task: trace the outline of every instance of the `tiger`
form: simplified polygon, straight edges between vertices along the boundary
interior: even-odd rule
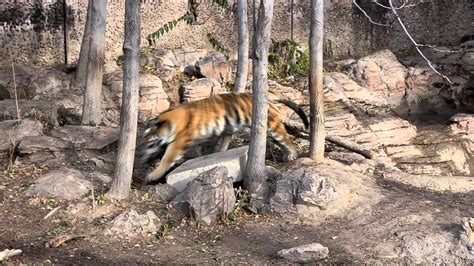
[[[252,93],[226,93],[211,96],[211,97],[179,105],[163,112],[148,122],[142,136],[141,163],[149,164],[151,160],[161,157],[160,165],[153,170],[141,181],[146,184],[163,178],[175,163],[182,158],[192,145],[199,143],[214,137],[220,137],[233,134],[251,126],[252,114]],[[276,92],[268,91],[269,102],[268,115],[268,133],[270,137],[284,152],[283,161],[290,161],[296,159],[297,153],[292,141],[287,132],[279,112],[275,104],[282,103],[295,111],[302,120],[307,129],[309,124],[307,116],[301,107],[286,97]]]

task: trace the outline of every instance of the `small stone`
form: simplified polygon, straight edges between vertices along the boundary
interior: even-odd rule
[[[133,210],[123,212],[114,219],[114,220],[110,222],[104,232],[105,235],[111,235],[115,236],[120,239],[130,238],[135,237],[144,236],[151,232],[157,231],[161,225],[161,223],[159,219],[153,211],[149,211],[144,214],[140,214]]]
[[[280,250],[277,254],[278,256],[283,258],[289,261],[297,263],[306,263],[314,261],[323,259],[327,257],[329,252],[328,248],[323,246],[318,243],[312,243],[288,249]]]

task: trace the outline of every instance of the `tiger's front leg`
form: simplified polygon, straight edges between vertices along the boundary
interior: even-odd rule
[[[177,140],[171,144],[167,147],[163,157],[158,167],[151,171],[147,176],[145,180],[145,184],[150,182],[157,181],[165,176],[169,170],[183,155],[189,146],[189,141]]]

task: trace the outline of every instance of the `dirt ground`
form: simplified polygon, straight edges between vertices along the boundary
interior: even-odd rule
[[[170,223],[170,230],[161,238],[151,235],[132,240],[115,240],[99,233],[106,222],[112,219],[111,213],[117,213],[132,207],[139,211],[153,210],[159,217],[166,217],[170,212],[165,205],[145,197],[147,188],[132,189],[132,200],[119,203],[104,203],[112,211],[108,214],[95,219],[92,223],[81,217],[71,218],[71,210],[82,205],[93,207],[89,196],[77,202],[66,202],[26,198],[24,192],[34,177],[43,173],[41,169],[31,170],[27,172],[18,172],[12,177],[4,175],[0,177],[0,251],[7,248],[21,249],[24,254],[9,259],[6,263],[17,264],[50,263],[73,264],[145,264],[166,263],[189,264],[208,264],[227,263],[252,264],[285,263],[275,255],[279,250],[313,242],[318,242],[329,248],[329,257],[322,263],[407,263],[404,257],[380,252],[380,245],[391,239],[395,227],[400,226],[395,221],[401,217],[419,216],[432,218],[432,222],[416,225],[423,230],[436,230],[460,233],[460,217],[474,217],[474,193],[459,194],[429,192],[386,181],[373,179],[374,192],[383,197],[375,203],[365,202],[350,212],[315,221],[270,215],[255,215],[242,212],[235,221],[223,221],[213,226],[202,226],[190,221],[174,225]],[[56,248],[46,248],[45,243],[57,234],[87,234],[89,237],[72,240]],[[53,207],[61,206],[59,210],[48,219],[43,219]]]

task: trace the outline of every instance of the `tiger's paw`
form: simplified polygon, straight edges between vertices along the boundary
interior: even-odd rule
[[[288,162],[295,160],[297,157],[297,155],[293,154],[285,154],[283,157],[283,161]]]

